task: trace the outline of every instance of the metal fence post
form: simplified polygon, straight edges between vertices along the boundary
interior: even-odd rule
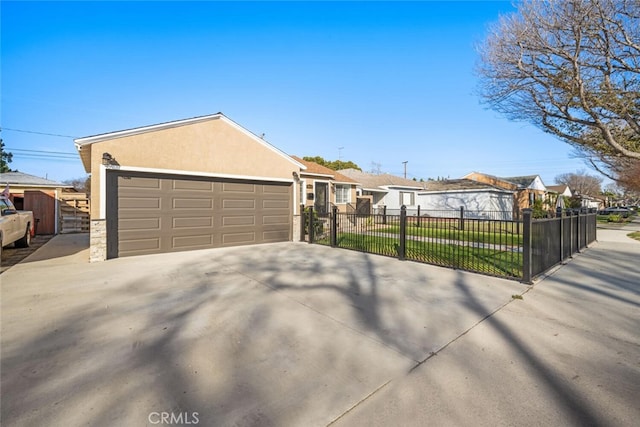
[[[532,209],[524,209],[523,212],[523,282],[530,285],[532,282],[532,237]]]
[[[416,226],[419,228],[421,224],[420,223],[420,217],[421,213],[420,212],[420,205],[418,205],[417,208],[417,215]]]
[[[305,220],[306,222],[305,213],[305,205],[301,203],[300,208],[300,242],[304,242],[305,240]]]
[[[582,246],[581,245],[581,233],[581,212],[580,208],[577,212],[576,231],[577,239],[576,252],[578,253],[582,252],[580,250]]]
[[[308,221],[308,225],[309,243],[313,243],[315,236],[315,228],[314,213],[314,209],[311,205],[308,210],[309,214]]]
[[[570,240],[571,238],[570,247],[570,251],[569,256],[572,257],[575,251],[575,245],[576,237],[575,239],[574,213],[573,209],[567,211],[567,213],[570,217]]]
[[[464,230],[464,206],[460,206],[460,215],[459,224],[459,228],[461,231]]]
[[[560,254],[560,259],[561,263],[565,259],[564,254],[564,225],[563,212],[561,207],[557,207],[556,210],[556,217],[559,222],[559,226]]]
[[[405,260],[406,248],[406,206],[402,204],[400,214],[400,224],[399,239],[400,239],[399,243],[398,256],[400,260]]]
[[[338,207],[334,205],[332,208],[332,215],[330,219],[331,221],[331,226],[330,230],[331,234],[330,239],[330,243],[332,247],[336,247],[337,245],[337,225]]]
[[[387,216],[386,212],[387,208],[386,205],[383,205],[383,222],[382,222],[385,226],[387,223]]]

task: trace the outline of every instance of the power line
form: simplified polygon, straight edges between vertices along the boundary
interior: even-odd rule
[[[76,158],[78,157],[78,153],[60,152],[55,151],[37,150],[22,149],[14,148],[6,148],[7,151],[19,153],[25,153],[26,156],[29,153],[35,153],[38,155],[51,155],[58,156],[58,155],[71,157]]]
[[[79,160],[79,158],[75,158],[63,156],[58,157],[56,156],[47,155],[29,154],[18,154],[13,156],[14,159],[31,159],[35,160],[56,161],[73,161],[75,162]]]
[[[49,136],[66,138],[70,138],[74,139],[79,137],[75,136],[74,136],[58,134],[42,132],[27,130],[11,128],[2,127],[0,130],[5,130],[24,133],[35,134]]]

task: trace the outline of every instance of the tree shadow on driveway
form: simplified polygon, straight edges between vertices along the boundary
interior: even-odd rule
[[[2,316],[2,421],[10,425],[113,425],[148,424],[151,411],[198,416],[202,425],[327,425],[391,379],[406,374],[414,365],[477,322],[483,315],[464,306],[469,292],[489,310],[500,306],[521,284],[485,277],[463,292],[449,281],[456,271],[316,246],[281,244],[114,260],[81,266],[71,272],[66,268],[17,270],[3,281]]]

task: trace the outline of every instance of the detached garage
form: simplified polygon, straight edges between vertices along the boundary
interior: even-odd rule
[[[83,138],[75,141],[86,169],[91,173],[92,198],[91,227],[91,261],[118,257],[240,245],[277,242],[292,240],[294,215],[296,207],[294,181],[304,166],[221,114],[217,114]]]

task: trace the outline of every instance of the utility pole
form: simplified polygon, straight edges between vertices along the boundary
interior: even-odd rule
[[[341,160],[341,150],[345,149],[343,148],[345,147],[338,147],[338,148],[339,153],[338,160]]]
[[[404,161],[402,162],[404,166],[404,177],[406,180],[407,176],[407,165],[408,161]]]

